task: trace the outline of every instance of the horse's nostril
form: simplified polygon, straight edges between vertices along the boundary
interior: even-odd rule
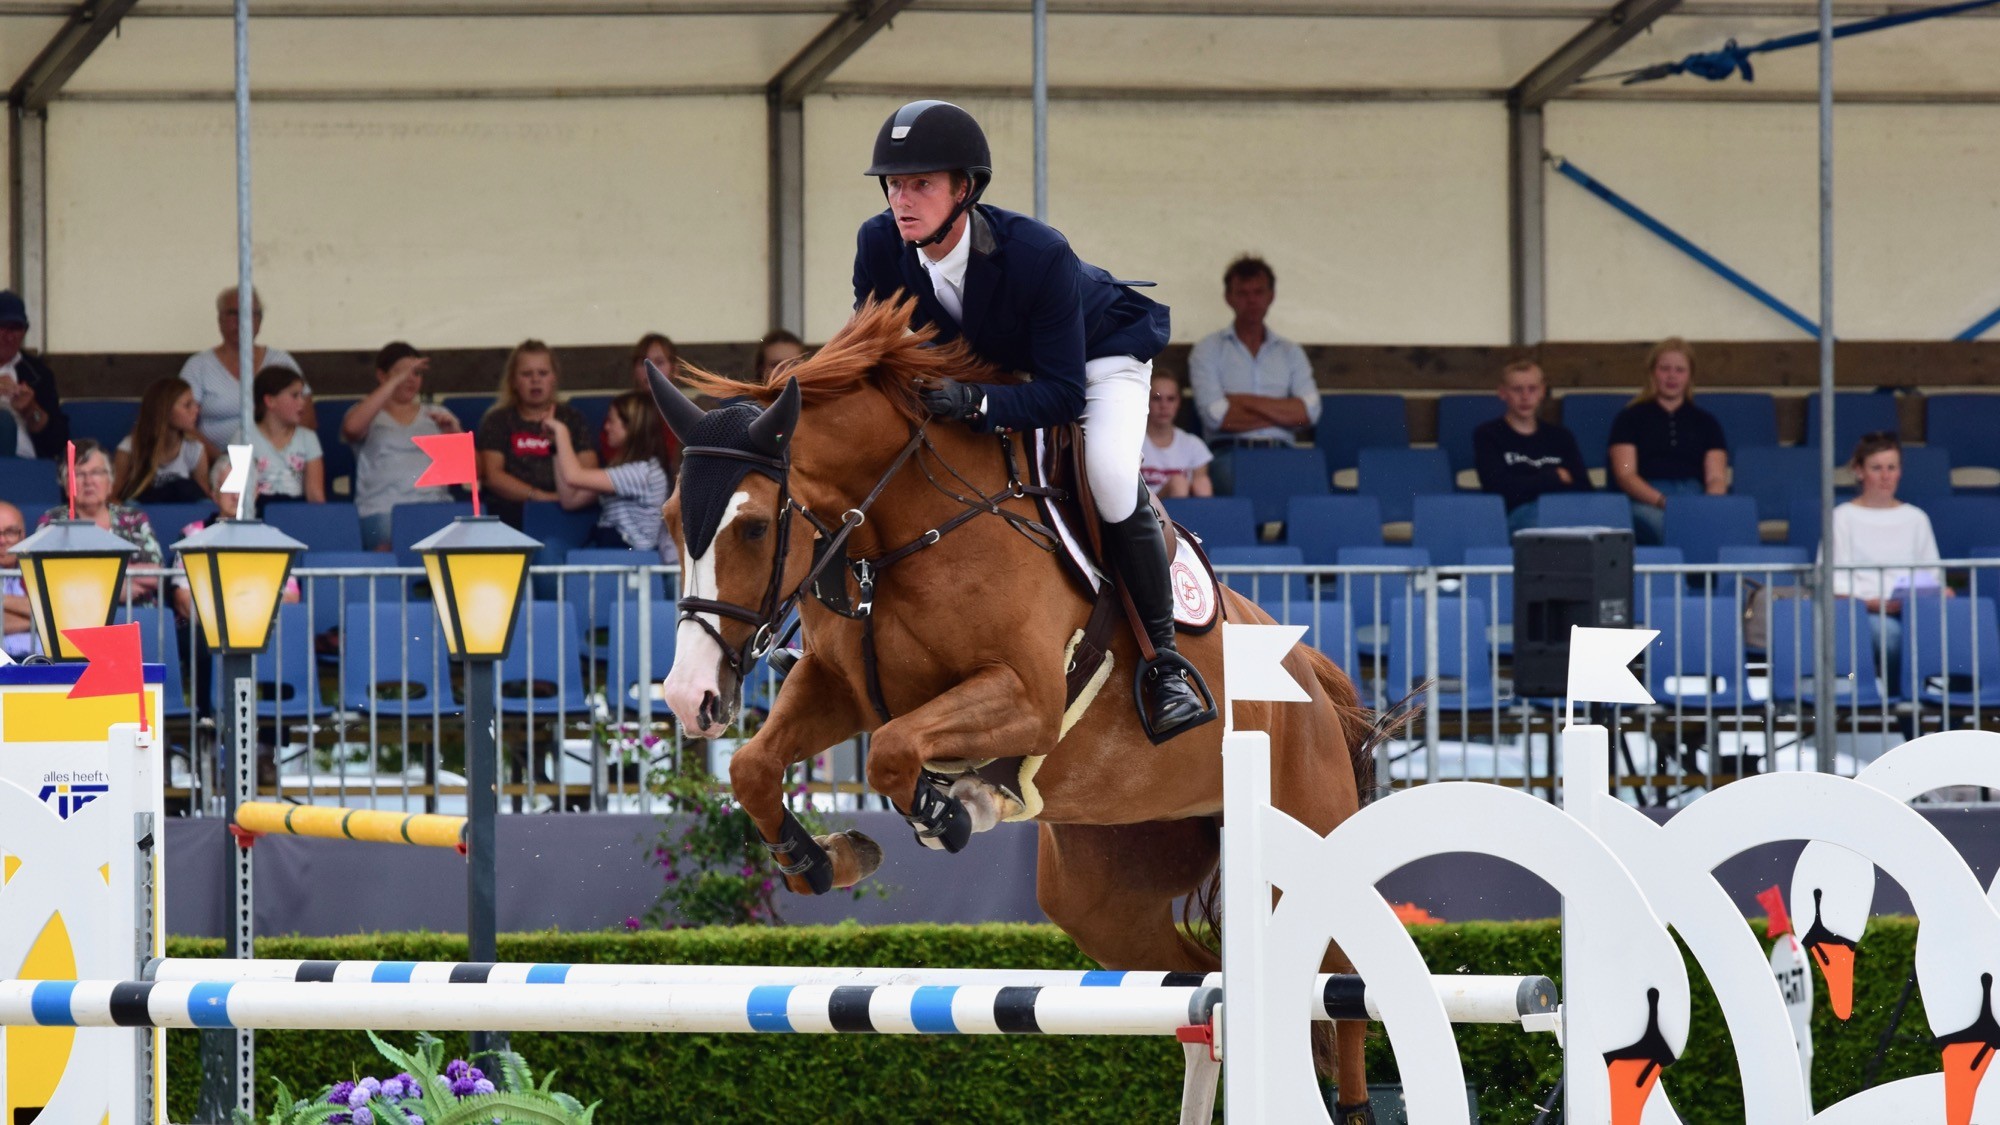
[[[700,724],[705,730],[715,724],[719,707],[719,698],[715,692],[704,692],[699,712]]]

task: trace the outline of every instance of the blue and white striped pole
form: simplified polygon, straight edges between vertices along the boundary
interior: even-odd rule
[[[574,985],[558,988],[527,984],[358,986],[290,982],[108,981],[0,980],[0,1026],[471,1031],[495,1026],[550,1032],[908,1034],[969,1035],[1013,1034],[1171,1036],[1185,1026],[1207,1024],[1220,991],[1209,987],[1133,988],[900,985]]]
[[[1222,987],[1223,975],[1150,971],[738,966],[378,961],[243,960],[166,958],[155,961],[148,973],[152,981],[207,981],[329,983],[336,984],[582,985],[887,986],[1061,988],[1108,989]],[[1453,1022],[1468,1024],[1518,1024],[1526,1017],[1553,1013],[1557,994],[1548,977],[1468,975],[1437,975],[1433,977],[1440,998]],[[1323,973],[1316,983],[1312,1013],[1314,1019],[1374,1019],[1378,1016],[1359,976]]]

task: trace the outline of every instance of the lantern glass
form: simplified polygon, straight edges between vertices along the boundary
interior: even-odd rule
[[[21,555],[24,589],[30,603],[32,620],[43,651],[60,660],[80,660],[86,657],[61,635],[64,630],[102,626],[109,623],[126,560],[116,556],[72,556],[52,555]]]
[[[529,556],[524,552],[440,552],[422,556],[438,608],[448,651],[454,656],[501,658],[505,653],[523,587]]]
[[[183,553],[182,560],[187,570],[190,590],[206,641],[216,651],[255,652],[265,648],[292,559],[290,551],[232,550],[227,548]]]

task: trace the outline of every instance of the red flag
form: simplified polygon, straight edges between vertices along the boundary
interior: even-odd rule
[[[412,440],[431,457],[431,464],[414,483],[416,487],[467,485],[471,487],[474,516],[480,515],[474,435],[462,432],[450,434],[413,436]]]
[[[80,698],[136,694],[139,698],[140,722],[142,730],[149,726],[146,714],[140,627],[135,623],[63,630],[62,634],[88,661],[67,697]]]
[[[1757,894],[1756,899],[1767,911],[1767,928],[1766,937],[1776,937],[1786,933],[1793,928],[1780,887],[1774,885],[1766,890]]]

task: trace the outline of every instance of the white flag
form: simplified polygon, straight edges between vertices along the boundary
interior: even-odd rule
[[[1572,703],[1591,702],[1625,704],[1651,704],[1655,700],[1627,667],[1658,635],[1658,631],[1642,629],[1604,629],[1572,626],[1568,672],[1568,696]]]
[[[1282,661],[1307,630],[1306,626],[1272,625],[1241,625],[1224,622],[1223,629],[1225,682],[1229,702],[1259,700],[1266,701],[1309,702],[1311,698],[1282,665]]]
[[[218,491],[225,493],[242,494],[247,487],[254,447],[250,445],[228,445],[230,468]]]

